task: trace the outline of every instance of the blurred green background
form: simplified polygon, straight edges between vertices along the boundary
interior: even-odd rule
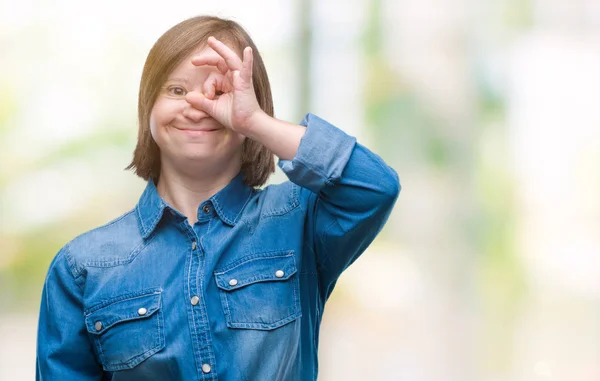
[[[155,40],[171,26],[188,17],[206,13],[235,19],[249,30],[267,63],[274,94],[277,118],[298,122],[308,110],[334,123],[380,154],[400,175],[403,190],[387,226],[366,253],[342,277],[327,307],[321,335],[319,380],[493,381],[500,380],[600,380],[600,2],[594,0],[489,0],[478,2],[455,0],[246,1],[196,2],[108,1],[96,4],[71,0],[0,1],[0,380],[33,380],[37,316],[44,276],[54,255],[68,240],[133,208],[145,184],[123,168],[129,163],[136,140],[136,97],[144,59]],[[279,171],[270,182],[286,180]]]

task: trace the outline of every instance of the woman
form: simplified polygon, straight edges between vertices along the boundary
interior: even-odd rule
[[[61,249],[50,266],[43,291],[38,333],[37,380],[314,380],[317,376],[318,333],[324,305],[341,273],[367,248],[385,223],[400,191],[397,174],[380,159],[341,130],[309,113],[300,126],[274,119],[270,85],[262,59],[250,37],[234,22],[213,17],[197,17],[184,21],[167,31],[150,50],[142,75],[138,106],[139,128],[138,143],[130,167],[148,183],[136,207],[112,222],[77,237]],[[260,189],[274,170],[273,153],[290,181]]]

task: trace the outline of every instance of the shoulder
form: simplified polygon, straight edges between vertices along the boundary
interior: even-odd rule
[[[135,249],[144,243],[138,225],[136,214],[136,209],[133,209],[103,225],[88,231],[78,236],[66,244],[61,252],[64,252],[75,275],[87,266],[101,265],[106,266],[122,264],[128,261]]]
[[[279,184],[272,184],[260,190],[255,194],[254,199],[255,203],[260,205],[261,213],[261,217],[268,217],[286,214],[296,209],[306,209],[310,196],[314,194],[310,191],[297,185],[290,181],[286,181]]]

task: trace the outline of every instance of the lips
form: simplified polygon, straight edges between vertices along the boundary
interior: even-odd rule
[[[186,128],[171,126],[176,129],[184,132],[195,133],[211,132],[220,130],[223,128]]]
[[[200,129],[182,128],[176,128],[182,131],[197,132],[210,132],[220,130],[220,128],[208,129]]]

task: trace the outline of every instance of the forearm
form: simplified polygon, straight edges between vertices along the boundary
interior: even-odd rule
[[[355,138],[316,116],[309,113],[300,125],[306,126],[306,132],[293,160],[281,160],[278,165],[293,183],[311,191],[311,196],[301,190],[300,195],[306,200],[306,244],[314,253],[317,259],[323,301],[327,299],[338,277],[368,246],[374,239],[387,220],[400,190],[397,173],[377,155],[356,142]]]
[[[82,303],[82,290],[76,283],[71,271],[67,254],[68,250],[65,246],[57,255],[50,266],[43,290],[37,337],[37,354],[36,381],[58,381],[67,380],[90,381],[101,381],[103,374],[102,368],[96,361],[84,322],[84,315]]]
[[[291,160],[296,156],[300,142],[305,133],[306,129],[304,126],[294,124],[280,120],[270,116],[263,112],[259,112],[252,121],[252,126],[246,134],[246,137],[259,142],[281,159],[284,160]]]
[[[358,222],[388,208],[390,203],[394,203],[399,191],[398,175],[377,155],[360,144],[356,143],[356,139],[317,116],[310,114],[300,123],[307,126],[300,145],[293,159],[279,163],[291,181],[310,190],[322,198],[321,206],[328,210],[328,214],[343,225],[350,220]],[[340,222],[337,217],[342,217]]]

